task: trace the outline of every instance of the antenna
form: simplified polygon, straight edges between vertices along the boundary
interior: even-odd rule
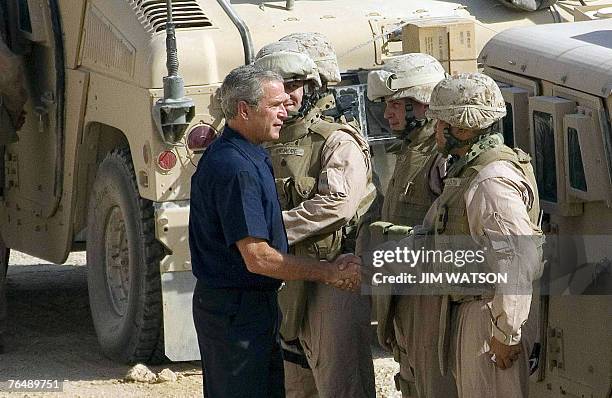
[[[170,145],[176,145],[183,137],[188,126],[195,114],[195,106],[193,102],[190,98],[184,97],[184,82],[182,78],[179,74],[179,65],[177,48],[176,44],[175,27],[173,20],[172,5],[172,0],[166,0],[167,15],[166,28],[166,46],[168,75],[163,78],[164,97],[156,102],[153,111],[154,120],[164,142]]]

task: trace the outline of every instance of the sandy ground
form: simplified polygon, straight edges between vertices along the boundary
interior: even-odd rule
[[[63,393],[9,393],[0,391],[0,397],[38,397],[42,396],[83,397],[201,397],[202,385],[200,362],[177,363],[150,368],[155,374],[167,367],[178,375],[178,381],[154,384],[138,383],[125,383],[123,379],[130,366],[115,363],[105,358],[99,349],[89,311],[84,253],[73,253],[65,265],[57,266],[14,251],[11,256],[8,278],[9,323],[5,354],[0,356],[0,384],[9,380],[38,379],[63,381]],[[378,397],[401,397],[395,390],[392,378],[398,367],[389,356],[377,347],[373,347]]]

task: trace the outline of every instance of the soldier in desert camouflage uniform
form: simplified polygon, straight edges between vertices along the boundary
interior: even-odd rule
[[[313,60],[303,52],[295,41],[285,40],[267,45],[261,49],[254,64],[281,74],[285,80],[285,89],[290,98],[286,106],[289,117],[281,129],[279,141],[268,147],[274,171],[290,248],[295,254],[330,260],[347,251],[354,251],[346,244],[353,239],[349,235],[360,223],[360,219],[370,206],[375,196],[368,145],[359,132],[350,126],[322,118],[321,111],[316,105],[325,93],[319,93],[322,76],[327,82],[338,79],[339,73],[333,70],[331,75],[321,74]],[[284,317],[281,328],[281,335],[288,343],[298,340],[306,354],[309,370],[285,361],[287,397],[375,397],[373,367],[369,342],[369,328],[370,312],[369,297],[354,293],[341,292],[323,284],[290,282],[280,291],[279,298]]]
[[[486,265],[494,270],[507,270],[524,283],[516,289],[507,291],[499,284],[483,286],[481,293],[476,295],[452,294],[444,297],[440,326],[441,367],[450,370],[455,377],[459,398],[486,397],[526,397],[528,386],[528,359],[532,337],[523,332],[532,306],[531,285],[542,273],[541,250],[543,235],[538,223],[539,213],[538,191],[529,156],[518,148],[511,149],[503,144],[503,138],[497,130],[496,122],[506,115],[505,102],[499,89],[493,79],[478,73],[454,75],[440,82],[433,90],[428,115],[436,120],[436,137],[439,150],[456,158],[448,170],[443,192],[428,212],[424,226],[432,231],[435,250],[453,249],[452,244],[464,235],[486,250]]]
[[[421,224],[428,209],[442,190],[442,178],[445,172],[446,158],[437,152],[434,131],[435,120],[425,117],[433,87],[445,77],[444,69],[436,59],[426,54],[414,53],[395,57],[386,60],[382,70],[370,72],[368,79],[368,97],[372,100],[384,99],[386,103],[385,116],[390,126],[401,138],[401,145],[396,150],[396,162],[394,172],[388,186],[383,205],[381,221],[410,227]],[[438,325],[441,296],[415,296],[403,295],[395,296],[380,294],[374,296],[378,326],[377,332],[380,344],[393,352],[396,359],[400,364],[400,372],[396,377],[396,385],[404,397],[451,398],[456,395],[454,383],[450,375],[443,376],[440,372],[437,359]],[[389,224],[375,223],[382,226]]]

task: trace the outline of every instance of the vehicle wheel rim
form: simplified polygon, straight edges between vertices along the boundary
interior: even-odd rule
[[[105,229],[105,273],[107,290],[113,309],[118,315],[123,317],[126,313],[128,302],[130,287],[129,264],[129,253],[127,235],[124,220],[120,208],[116,206],[110,210]]]

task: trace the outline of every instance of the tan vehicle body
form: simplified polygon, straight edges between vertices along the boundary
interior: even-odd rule
[[[149,311],[130,288],[136,283],[151,287],[136,275],[141,260],[153,266],[154,283],[162,286],[147,292],[158,307],[152,313],[159,318],[145,348],[131,338],[140,335],[122,320],[122,308],[117,309],[115,329],[121,328],[131,350],[113,346],[114,334],[105,332],[104,321],[96,321],[100,301],[90,294],[94,323],[104,351],[110,356],[125,361],[150,361],[155,350],[176,361],[199,358],[190,312],[193,285],[187,233],[191,176],[200,156],[186,147],[186,138],[173,147],[164,143],[151,115],[155,102],[163,96],[162,79],[166,74],[165,31],[165,0],[7,0],[12,49],[24,56],[27,66],[29,99],[26,122],[19,134],[19,142],[6,148],[4,194],[0,203],[0,232],[7,247],[61,264],[70,252],[84,249],[86,235],[93,222],[107,223],[111,221],[88,219],[88,206],[95,206],[98,199],[92,195],[101,164],[119,147],[130,158],[127,177],[134,182],[134,192],[143,214],[128,214],[118,201],[115,224],[94,239],[103,245],[102,255],[116,260],[103,260],[103,267],[88,272],[118,283],[120,288],[105,287],[133,312]],[[326,34],[335,46],[342,72],[379,68],[385,57],[402,52],[402,41],[390,41],[391,32],[407,22],[432,18],[473,15],[478,19],[477,40],[479,49],[496,32],[515,25],[554,22],[548,9],[529,14],[507,9],[490,0],[433,1],[375,0],[296,1],[293,10],[286,10],[284,1],[268,2],[239,0],[231,4],[250,32],[254,53],[265,44],[293,32],[316,31]],[[246,60],[241,34],[219,0],[173,0],[181,75],[185,80],[186,95],[194,101],[197,111],[190,128],[201,122],[220,130],[224,121],[214,94],[226,74]],[[150,228],[141,230],[136,241],[124,237],[122,232],[133,217],[144,218]],[[159,154],[170,149],[178,157],[176,166],[165,172],[157,164]],[[144,246],[159,246],[159,253],[150,260]],[[392,164],[382,162],[381,175],[392,169]],[[105,286],[93,286],[104,292]]]
[[[539,186],[549,258],[542,282],[558,286],[555,293],[542,297],[540,311],[543,315],[540,326],[543,355],[539,371],[531,377],[530,397],[578,397],[609,398],[612,391],[612,281],[610,270],[612,223],[612,148],[611,144],[612,78],[612,39],[609,20],[593,21],[510,29],[494,37],[484,48],[480,56],[485,72],[499,83],[510,111],[504,122],[504,136],[531,154]]]

